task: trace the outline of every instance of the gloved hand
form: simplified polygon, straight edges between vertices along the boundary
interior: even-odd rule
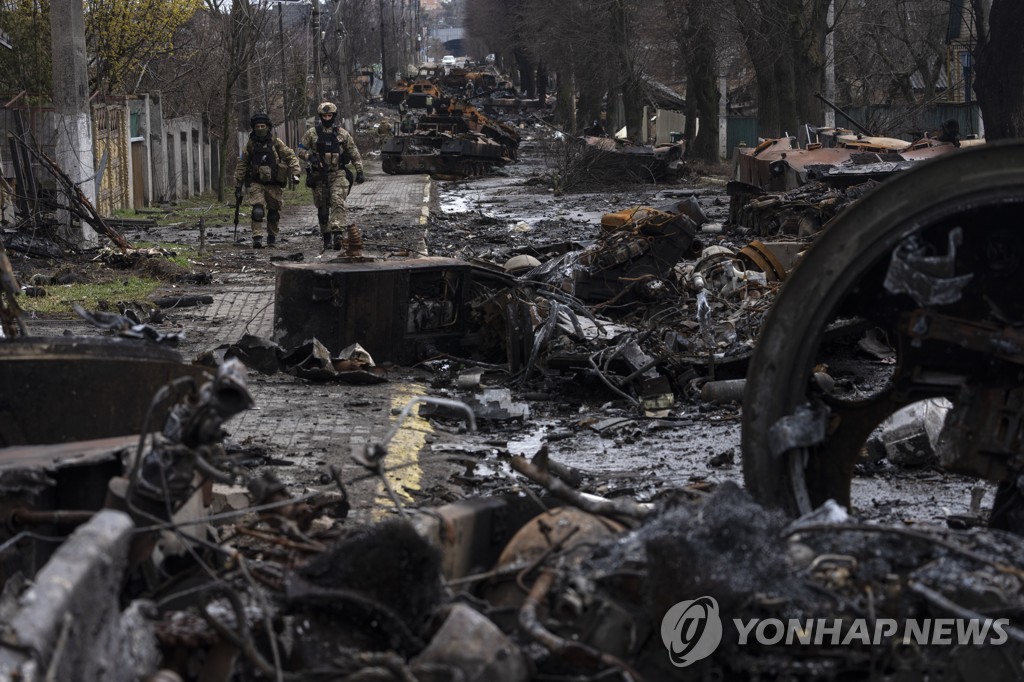
[[[243,190],[241,185],[236,185],[234,194],[237,202],[241,202],[243,197]]]
[[[365,177],[363,171],[359,171],[358,170],[355,178],[356,183],[359,184],[365,182]]]

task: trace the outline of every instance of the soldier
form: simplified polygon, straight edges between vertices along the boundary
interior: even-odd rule
[[[274,246],[279,230],[280,210],[282,206],[283,188],[290,178],[293,184],[298,182],[301,168],[296,153],[272,133],[270,117],[264,113],[257,113],[250,118],[251,131],[249,139],[242,152],[234,174],[236,201],[241,202],[243,195],[243,181],[248,187],[247,201],[252,204],[251,221],[253,248],[262,248],[263,218],[267,218],[267,246]]]
[[[299,146],[299,152],[307,162],[307,184],[313,187],[314,202],[318,210],[318,219],[325,249],[341,250],[344,241],[345,255],[358,258],[362,252],[362,237],[360,229],[354,224],[347,224],[345,202],[353,183],[352,175],[347,166],[352,164],[356,171],[354,182],[361,183],[365,181],[361,155],[352,137],[337,121],[337,106],[330,102],[323,102],[317,109],[319,119],[315,126],[307,130]],[[343,227],[347,230],[346,236],[341,235]]]

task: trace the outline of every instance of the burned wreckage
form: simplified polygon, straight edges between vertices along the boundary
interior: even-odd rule
[[[254,473],[224,439],[230,420],[254,405],[241,364],[225,359],[214,372],[182,365],[164,379],[155,377],[129,433],[89,434],[58,446],[11,437],[13,417],[1,421],[0,485],[5,523],[0,533],[0,672],[17,679],[298,680],[759,679],[978,679],[1021,679],[1022,539],[1011,533],[858,523],[844,510],[863,444],[882,420],[914,402],[940,402],[945,413],[937,450],[947,468],[1003,483],[992,525],[1020,531],[1017,480],[1020,465],[1020,308],[1012,286],[1024,245],[1014,225],[1024,198],[1024,145],[991,145],[920,166],[879,186],[829,223],[814,242],[755,240],[736,250],[714,242],[695,203],[687,199],[606,214],[593,245],[522,253],[502,266],[440,258],[281,265],[276,274],[275,339],[283,349],[316,338],[337,371],[341,349],[358,342],[382,361],[476,363],[503,376],[506,389],[557,373],[580,376],[625,403],[632,416],[664,420],[676,397],[725,389],[720,379],[746,374],[742,419],[744,491],[734,484],[684,486],[646,502],[582,492],[551,438],[531,456],[501,455],[520,486],[507,493],[416,509],[392,495],[396,518],[362,526],[349,519],[349,488],[397,466],[388,437],[354,454],[363,474],[345,479],[332,467],[319,487],[293,494],[272,476]],[[718,639],[688,657],[686,636],[667,616],[697,600],[714,606]],[[486,406],[469,409],[454,394],[418,402],[465,424],[467,436],[484,427]],[[210,509],[213,487],[243,484],[252,503],[230,511]],[[889,342],[892,361],[865,360],[853,350],[867,329]],[[257,350],[281,361],[273,344],[247,344],[244,357],[255,369]],[[957,645],[956,627],[985,623]],[[359,291],[385,296],[372,311]],[[5,398],[27,392],[5,378]]]
[[[398,105],[403,114],[398,133],[384,141],[381,151],[383,171],[390,174],[426,173],[450,176],[478,176],[515,160],[520,140],[519,132],[514,126],[500,120],[492,105],[489,113],[485,113],[483,99],[497,91],[497,82],[493,74],[469,72],[463,69],[453,69],[447,76],[428,69],[403,87],[397,87],[388,94],[387,102]],[[421,116],[413,116],[412,109],[425,111]]]

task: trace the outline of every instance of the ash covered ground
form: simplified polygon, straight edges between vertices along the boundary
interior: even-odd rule
[[[652,310],[681,329],[666,385],[672,399],[642,408],[607,379],[622,368],[583,368],[574,345],[549,346],[529,372],[513,373],[499,362],[435,356],[411,367],[385,366],[386,383],[344,384],[250,371],[248,385],[257,406],[230,420],[228,449],[256,475],[270,473],[292,494],[332,488],[334,474],[347,484],[353,513],[317,518],[294,543],[268,549],[268,527],[239,520],[235,528],[260,534],[229,539],[257,566],[272,608],[252,596],[262,592],[233,574],[215,584],[236,601],[204,597],[201,614],[220,626],[254,608],[275,624],[249,623],[254,632],[276,632],[289,650],[288,670],[307,671],[332,659],[333,676],[386,664],[396,680],[407,665],[430,680],[425,641],[462,651],[470,643],[486,643],[476,662],[513,650],[545,678],[614,669],[621,679],[677,678],[656,629],[667,608],[700,595],[715,595],[726,615],[768,619],[898,619],[1019,615],[1019,538],[1001,533],[944,530],[946,523],[974,525],[991,495],[980,482],[943,473],[928,457],[897,460],[867,452],[854,483],[854,516],[874,524],[857,524],[833,508],[797,523],[753,503],[736,485],[742,482],[739,402],[710,403],[701,396],[707,380],[740,379],[747,372],[745,334],[756,333],[759,316],[770,308],[772,287],[749,286],[741,299],[716,299],[703,323],[691,294],[667,301],[663,294],[616,311],[616,323],[650,322]],[[434,211],[426,229],[397,224],[386,206],[355,212],[373,254],[414,255],[424,240],[430,255],[458,257],[496,270],[514,255],[534,254],[539,260],[589,247],[601,237],[601,216],[630,207],[693,199],[708,219],[696,236],[702,247],[743,247],[754,235],[728,227],[724,176],[694,172],[666,186],[625,186],[557,196],[547,187],[546,131],[529,128],[517,163],[486,179],[435,182]],[[186,330],[183,355],[196,358],[248,333],[269,333],[276,261],[326,262],[310,207],[293,202],[284,213],[285,237],[276,250],[256,251],[234,242],[232,225],[209,225],[195,269],[209,278],[168,280],[164,295],[211,294],[223,315],[204,308],[173,308],[149,322],[163,331]],[[404,524],[359,525],[360,521],[394,518],[394,505],[428,507],[469,498],[541,494],[517,474],[538,453],[574,489],[603,496],[607,519],[564,507],[524,526],[526,551],[490,565],[470,566],[454,580],[442,580],[439,556]],[[808,649],[726,645],[693,672],[711,679],[938,679],[939,671],[991,671],[989,679],[1018,679],[1020,633],[1014,630],[1012,648],[978,647],[846,646]],[[390,442],[391,494],[350,457],[386,437],[409,400],[426,396],[476,404],[478,431],[469,433],[459,413],[431,407],[407,419]],[[856,344],[836,343],[827,369],[838,393],[868,395],[884,384],[892,364],[860,353]],[[167,608],[159,627],[162,646],[199,666],[193,634],[178,618],[193,611]],[[131,239],[195,244],[199,235],[188,226],[140,229]],[[88,333],[82,321],[41,317],[31,320],[35,333]],[[15,260],[20,279],[57,277],[53,261]],[[721,362],[701,361],[699,332],[723,348]],[[245,657],[269,678],[271,647]],[[101,276],[90,257],[72,265],[85,278]],[[454,634],[433,622],[457,617],[469,620]],[[484,615],[511,638],[487,639]],[[111,302],[111,308],[145,310],[144,302]],[[499,667],[512,679],[527,679],[511,665],[507,659]],[[230,491],[217,502],[233,508]],[[371,183],[382,176],[371,164]],[[249,499],[233,509],[243,515]]]

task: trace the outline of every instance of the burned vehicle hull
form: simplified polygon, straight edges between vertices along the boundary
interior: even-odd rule
[[[386,140],[381,151],[383,171],[389,174],[423,173],[462,176],[479,175],[516,160],[519,142],[518,132],[510,126],[491,120],[476,108],[461,102],[455,102],[437,114],[420,117],[412,134],[395,136]]]
[[[912,143],[898,139],[857,135],[841,130],[821,129],[817,138],[826,142],[809,144],[806,148],[795,148],[793,138],[768,139],[753,149],[741,149],[737,155],[733,177],[727,188],[730,199],[730,223],[752,228],[761,236],[778,232],[806,236],[817,231],[847,204],[858,199],[868,188],[920,163],[956,150],[955,144],[926,138]],[[964,146],[977,146],[981,141],[964,141]]]
[[[915,402],[941,400],[947,411],[935,451],[936,463],[949,471],[1002,483],[991,522],[998,527],[1009,505],[1003,503],[1021,495],[1016,488],[1024,441],[1021,380],[1024,310],[1015,286],[1024,252],[1024,233],[1017,227],[1024,202],[1024,144],[982,146],[953,153],[894,178],[839,216],[817,241],[784,286],[764,326],[748,374],[744,402],[742,436],[744,475],[748,487],[759,501],[795,513],[804,513],[831,499],[848,506],[855,468],[861,463],[864,442],[882,421]],[[894,348],[895,363],[878,365],[849,352],[850,343],[825,334],[838,326],[876,329]],[[826,392],[809,381],[815,366],[843,367],[851,380]]]
[[[686,144],[681,142],[656,146],[628,144],[608,137],[599,137],[589,136],[584,138],[585,144],[585,152],[592,156],[597,165],[605,164],[614,168],[623,181],[631,181],[644,183],[665,181],[677,177],[685,168],[683,160]]]
[[[395,136],[386,140],[382,148],[382,169],[389,174],[411,174],[420,173],[463,176],[477,176],[510,162],[503,146],[485,137],[473,135],[455,137],[443,134],[415,134],[407,136]]]

